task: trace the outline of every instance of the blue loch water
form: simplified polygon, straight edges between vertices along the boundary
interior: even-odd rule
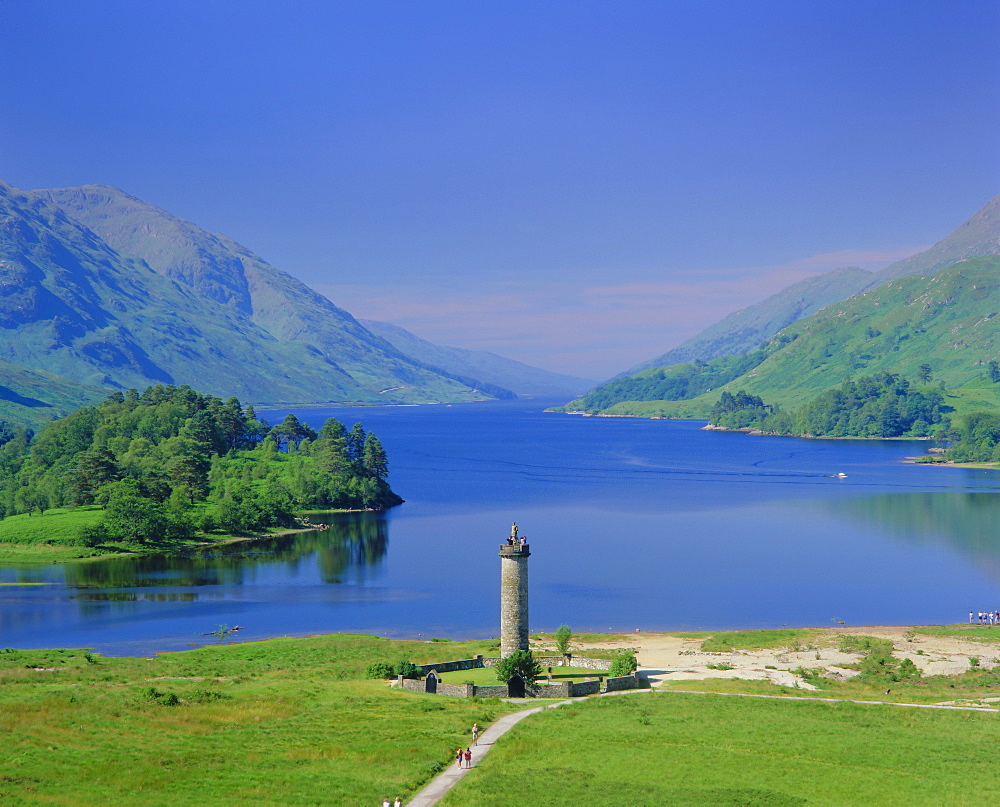
[[[378,435],[389,453],[392,487],[408,501],[386,513],[331,515],[326,531],[238,544],[207,551],[51,566],[0,569],[0,581],[45,584],[0,587],[0,647],[86,646],[111,654],[144,654],[215,641],[208,633],[220,625],[241,626],[240,639],[350,631],[406,637],[462,637],[498,635],[499,546],[515,520],[530,542],[530,605],[532,630],[553,630],[563,622],[578,630],[636,630],[959,622],[968,611],[1000,607],[1000,472],[906,465],[903,458],[925,452],[926,442],[804,440],[701,431],[699,422],[583,417],[543,413],[546,403],[522,401],[444,406],[293,410],[316,428],[333,415],[350,427],[356,419]],[[263,413],[275,423],[290,410]]]

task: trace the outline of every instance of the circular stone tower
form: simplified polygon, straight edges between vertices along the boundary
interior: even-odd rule
[[[527,650],[529,633],[528,622],[528,559],[530,555],[529,547],[523,537],[519,538],[517,524],[512,524],[511,535],[505,544],[500,545],[501,571],[501,656],[505,658],[516,650]]]

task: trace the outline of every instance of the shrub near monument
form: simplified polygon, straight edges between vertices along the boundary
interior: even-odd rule
[[[403,501],[387,486],[388,462],[380,441],[357,423],[350,431],[331,418],[318,433],[292,415],[272,428],[234,398],[224,401],[183,387],[161,386],[112,394],[103,402],[46,425],[37,436],[22,431],[0,448],[0,514],[36,519],[54,508],[99,508],[102,512],[80,527],[78,517],[43,516],[53,526],[45,530],[0,532],[0,538],[25,543],[53,543],[114,550],[160,549],[199,536],[241,535],[277,527],[298,527],[294,512],[306,508],[377,509]]]

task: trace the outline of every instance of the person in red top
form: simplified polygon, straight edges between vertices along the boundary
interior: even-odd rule
[[[471,768],[472,753],[470,748],[467,748],[464,753],[465,764],[466,768]]]

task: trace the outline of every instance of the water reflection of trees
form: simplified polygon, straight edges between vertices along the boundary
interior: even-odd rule
[[[316,563],[321,583],[338,584],[348,579],[362,580],[381,563],[387,551],[388,531],[384,517],[374,513],[350,513],[327,516],[330,522],[326,529],[285,536],[275,536],[188,552],[115,558],[66,566],[66,585],[73,587],[98,588],[170,587],[178,586],[242,585],[255,579],[258,573],[269,568],[283,568],[290,574],[298,574],[303,564]]]
[[[1000,535],[996,527],[1000,513],[1000,495],[992,492],[921,492],[913,493],[889,494],[835,502],[837,513],[845,513],[861,521],[874,524],[897,539],[910,543],[950,545],[975,561],[976,565],[996,576],[1000,576]]]

